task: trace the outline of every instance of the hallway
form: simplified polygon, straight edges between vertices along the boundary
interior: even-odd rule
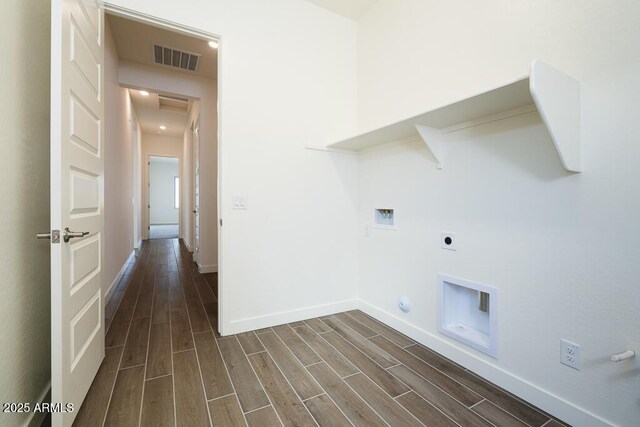
[[[155,225],[153,224],[149,226],[149,239],[168,239],[177,238],[179,234],[179,224],[175,224]]]
[[[78,426],[149,426],[174,425],[197,426],[218,425],[225,426],[336,425],[541,426],[553,427],[562,425],[542,412],[357,310],[221,338],[217,332],[217,274],[200,275],[191,260],[191,253],[176,239],[146,241],[128,270],[106,309],[106,356],[74,424]]]

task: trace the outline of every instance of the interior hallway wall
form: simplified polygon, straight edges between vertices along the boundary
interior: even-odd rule
[[[128,89],[119,86],[118,71],[119,59],[108,22],[105,20],[105,99],[105,139],[104,150],[105,172],[105,267],[104,272],[105,296],[119,279],[119,274],[132,252],[134,245],[134,237],[133,222],[134,218],[133,189],[134,180],[132,167],[133,161],[132,126],[137,125]]]
[[[134,232],[134,247],[139,248],[143,237],[142,224],[142,165],[142,129],[135,113],[135,109],[133,109],[132,138],[132,159],[133,181],[133,190]]]
[[[41,402],[50,385],[50,241],[36,239],[34,234],[50,230],[50,143],[49,139],[50,109],[50,5],[48,0],[0,1],[0,52],[3,58],[9,59],[0,69],[0,130],[0,200],[0,232],[4,249],[0,261],[1,282],[0,290],[0,402]],[[1,412],[0,425],[23,425],[31,420],[31,425],[38,425],[44,414],[24,413],[9,414]]]
[[[220,103],[220,180],[221,243],[224,250],[220,268],[221,332],[228,334],[354,307],[357,296],[356,158],[305,149],[306,144],[322,145],[327,141],[354,130],[356,114],[356,57],[357,27],[355,22],[301,0],[247,0],[242,2],[185,0],[179,3],[139,0],[134,9],[143,13],[221,35],[219,75]],[[234,194],[248,196],[248,210],[233,210],[231,201]],[[216,106],[202,103],[202,117],[216,117]],[[131,1],[115,0],[116,5],[132,9]],[[204,183],[215,186],[213,174],[203,178]],[[217,162],[213,148],[205,157]]]
[[[150,188],[149,205],[150,203],[150,225],[175,224],[179,224],[179,210],[175,206],[174,194],[175,188],[174,178],[179,177],[179,162],[177,158],[165,158],[151,157],[149,168]]]
[[[371,237],[360,236],[360,296],[368,311],[421,339],[425,343],[577,426],[600,425],[601,420],[624,426],[637,425],[640,414],[638,400],[640,359],[618,364],[608,361],[610,354],[631,348],[640,349],[640,286],[640,245],[640,171],[638,167],[640,123],[640,3],[631,1],[470,1],[380,0],[359,24],[359,106],[361,127],[366,128],[391,122],[525,75],[532,60],[537,57],[579,79],[582,83],[583,117],[582,138],[584,171],[580,174],[565,173],[536,112],[447,134],[444,140],[444,169],[436,170],[433,158],[421,141],[367,154],[360,158],[360,226],[371,222],[373,207],[396,207],[399,219],[398,232],[372,230]],[[495,286],[500,291],[498,357],[497,361],[437,333],[437,273],[444,273]],[[561,337],[583,346],[580,372],[559,364]],[[457,252],[439,249],[441,231],[456,232]],[[408,294],[414,306],[407,315],[396,307],[399,295]]]

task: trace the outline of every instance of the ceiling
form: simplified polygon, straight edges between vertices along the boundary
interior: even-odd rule
[[[207,40],[202,39],[167,30],[116,16],[107,14],[106,19],[112,34],[119,59],[155,67],[159,67],[173,71],[177,79],[188,74],[210,79],[217,79],[217,50],[210,47]],[[131,99],[143,133],[158,134],[174,137],[182,137],[187,124],[188,112],[187,114],[188,98],[177,95],[150,92],[148,96],[143,96],[139,90],[130,89]],[[194,72],[164,65],[159,65],[154,62],[153,44],[160,45],[200,55],[198,66]],[[182,98],[184,102],[176,102],[166,98]],[[160,129],[161,125],[166,126],[165,130]]]
[[[143,133],[154,134],[159,134],[174,137],[182,137],[187,124],[188,114],[186,110],[182,110],[167,104],[180,104],[165,100],[161,109],[160,96],[156,93],[151,93],[147,96],[143,96],[140,90],[130,89],[131,99]],[[160,129],[161,125],[167,126],[165,131]],[[174,97],[174,95],[168,95]]]
[[[211,79],[217,79],[217,50],[208,46],[208,40],[201,39],[130,20],[117,16],[107,14],[106,19],[111,30],[118,54],[119,59],[172,70],[180,74],[185,73]],[[158,44],[180,50],[201,55],[195,72],[157,64],[153,60],[153,44]]]
[[[307,0],[309,2],[338,14],[357,21],[379,0]]]

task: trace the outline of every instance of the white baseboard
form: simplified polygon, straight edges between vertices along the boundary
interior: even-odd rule
[[[179,223],[154,223],[150,224],[150,226],[159,225],[179,225]]]
[[[198,265],[198,270],[201,274],[218,272],[218,268],[217,264],[215,265]]]
[[[142,236],[137,243],[137,245],[133,248],[135,249],[139,249],[141,246],[143,241]]]
[[[352,299],[337,302],[319,305],[261,316],[238,320],[229,322],[227,325],[221,325],[221,334],[226,336],[248,331],[264,328],[322,316],[333,314],[358,308],[358,299]]]
[[[573,425],[594,427],[611,426],[614,424],[601,418],[585,409],[563,399],[482,359],[470,352],[457,347],[449,342],[448,338],[426,331],[407,322],[362,300],[359,300],[358,308],[376,319],[401,332],[422,344],[476,373],[482,377],[531,403],[536,406]]]
[[[127,259],[116,277],[109,287],[105,294],[104,300],[106,305],[111,298],[115,289],[115,285],[120,281],[133,257],[135,256],[135,251],[132,251]]]
[[[191,247],[189,243],[190,242],[187,242],[183,237],[183,242],[185,246],[189,252],[193,252]]]
[[[30,415],[26,421],[23,425],[25,427],[40,427],[44,419],[47,414],[46,412],[39,412],[31,411]],[[38,398],[37,402],[42,403],[47,403],[51,402],[50,391],[51,393],[51,384],[49,381],[45,386],[43,390]],[[36,402],[32,402],[32,405]]]

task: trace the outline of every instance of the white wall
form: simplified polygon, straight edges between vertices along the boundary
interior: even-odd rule
[[[142,0],[135,3],[135,10],[221,35],[219,83],[220,99],[220,197],[222,258],[220,268],[221,332],[228,334],[350,307],[355,304],[357,275],[356,236],[358,230],[354,207],[357,202],[355,158],[303,149],[307,143],[317,143],[354,130],[356,98],[356,24],[304,1],[288,0],[230,2],[221,0],[203,2],[189,0],[177,3]],[[231,194],[248,195],[249,210],[231,210]],[[117,0],[115,4],[131,8],[131,1]],[[208,109],[203,103],[201,117],[210,117]],[[203,177],[204,182],[213,183],[214,176]],[[215,153],[204,154],[213,158]]]
[[[142,176],[141,185],[142,201],[143,199],[142,220],[143,238],[148,240],[149,236],[148,226],[150,225],[149,210],[146,205],[150,204],[149,184],[149,164],[150,156],[173,157],[178,158],[178,164],[182,166],[183,142],[181,138],[177,137],[154,134],[142,133],[142,147],[141,151],[142,161],[142,167],[141,172]]]
[[[9,60],[0,69],[0,130],[0,233],[5,250],[0,258],[0,270],[2,277],[0,293],[0,402],[41,402],[50,385],[50,241],[35,239],[35,233],[49,231],[50,194],[49,189],[49,138],[50,8],[49,1],[30,0],[17,2],[0,1],[0,54]],[[45,414],[26,413],[16,414],[0,413],[0,425],[23,425],[31,420],[33,425],[38,425]]]
[[[139,249],[143,237],[142,224],[142,211],[143,207],[142,194],[142,132],[140,124],[135,114],[135,109],[133,109],[132,136],[132,161],[133,179],[132,183],[133,187],[133,207],[134,247]]]
[[[150,160],[149,170],[150,184],[150,193],[149,202],[151,206],[150,213],[150,225],[173,224],[179,224],[179,208],[175,208],[174,191],[174,178],[179,176],[179,163],[177,158],[161,158],[153,156]]]
[[[118,84],[118,56],[109,25],[105,20],[105,145],[105,265],[105,296],[119,279],[119,274],[134,248],[134,207],[132,203],[133,191],[133,157],[132,126],[136,126],[134,114],[128,90]]]
[[[565,173],[536,112],[447,134],[443,143],[446,154],[444,169],[439,171],[421,141],[367,154],[360,158],[359,225],[370,222],[372,207],[395,207],[401,220],[398,232],[373,230],[370,238],[360,237],[360,295],[364,309],[414,335],[431,346],[577,426],[599,425],[601,420],[624,426],[638,425],[639,360],[614,365],[608,355],[632,347],[640,351],[640,287],[636,286],[640,271],[640,185],[640,145],[636,139],[640,131],[640,42],[640,3],[628,1],[605,2],[595,1],[478,2],[470,1],[381,0],[359,23],[359,121],[362,127],[381,125],[525,74],[531,61],[538,57],[581,80],[583,87],[583,174]],[[480,354],[436,333],[436,274],[442,272],[498,287],[500,294],[498,360]],[[582,345],[582,367],[579,372],[559,364],[560,338],[566,338]],[[457,253],[439,249],[440,231],[455,231],[458,241]],[[396,306],[401,293],[411,296],[413,311],[403,315]]]

